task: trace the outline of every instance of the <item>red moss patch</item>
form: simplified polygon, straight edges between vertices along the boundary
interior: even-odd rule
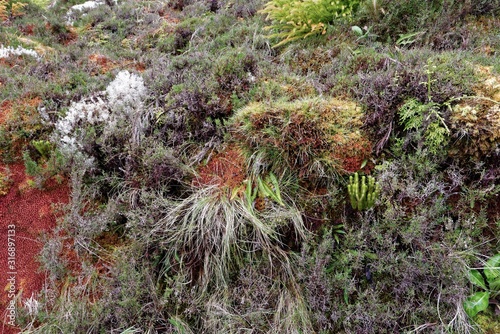
[[[235,147],[229,147],[212,157],[206,165],[199,168],[198,173],[198,177],[193,180],[193,186],[200,187],[214,185],[231,189],[234,189],[240,187],[246,177],[245,172],[245,160],[240,150]]]
[[[27,24],[23,26],[22,26],[19,28],[21,32],[25,35],[31,36],[35,34],[34,33],[36,26],[33,24]]]
[[[353,173],[360,170],[362,163],[370,157],[372,150],[371,142],[352,132],[347,138],[340,136],[335,136],[338,144],[334,149],[332,153],[334,160],[339,161],[343,171],[349,173]],[[367,166],[364,171],[368,174],[371,166]]]
[[[103,55],[99,54],[93,54],[89,56],[89,62],[96,65],[99,69],[99,73],[94,72],[91,74],[95,75],[100,74],[98,73],[104,74],[117,67],[118,65],[116,62]]]
[[[12,181],[12,186],[6,195],[0,197],[0,306],[2,333],[18,333],[17,329],[8,325],[8,321],[5,317],[7,307],[12,299],[9,295],[10,290],[21,295],[18,305],[33,294],[36,299],[36,294],[41,290],[46,277],[45,273],[39,271],[40,264],[36,259],[42,247],[41,243],[38,239],[41,233],[48,231],[55,227],[56,219],[56,214],[53,209],[53,204],[60,203],[67,203],[69,199],[69,190],[67,185],[59,185],[52,181],[49,182],[44,190],[29,188],[21,192],[19,188],[26,178],[25,171],[23,164],[9,165]],[[8,236],[12,237],[10,241],[15,241],[15,263],[9,263],[15,267],[8,268]],[[8,280],[11,276],[15,278],[15,283],[12,288]],[[17,274],[8,274],[13,271]]]
[[[124,61],[120,62],[114,61],[104,55],[98,54],[91,54],[88,58],[90,63],[96,66],[96,69],[92,71],[92,75],[104,74],[118,67],[123,68],[131,68],[139,72],[143,72],[146,68],[144,64],[139,62],[133,61]]]

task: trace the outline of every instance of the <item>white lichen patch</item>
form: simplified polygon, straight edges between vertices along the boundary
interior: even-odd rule
[[[78,102],[73,102],[70,107],[64,118],[61,119],[55,124],[58,140],[62,145],[64,149],[72,152],[81,149],[81,143],[85,130],[86,126],[101,126],[103,130],[104,135],[114,132],[119,125],[123,123],[133,123],[140,122],[140,115],[143,105],[143,100],[147,94],[147,90],[141,77],[133,73],[126,71],[120,71],[116,77],[108,86],[105,91],[99,92]]]
[[[81,4],[75,5],[70,8],[66,14],[67,22],[68,25],[73,25],[75,20],[77,19],[80,14],[80,18],[81,17],[85,16],[87,12],[91,10],[104,4],[105,4],[105,1],[101,0],[97,0],[99,1],[87,1]],[[115,4],[118,1],[114,0]]]
[[[37,59],[41,59],[39,55],[36,51],[23,48],[23,47],[19,46],[16,48],[14,48],[10,46],[5,47],[2,45],[0,45],[0,58],[7,58],[11,56],[15,56],[26,55],[31,56]]]

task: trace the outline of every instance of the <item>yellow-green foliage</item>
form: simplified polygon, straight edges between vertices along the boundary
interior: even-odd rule
[[[367,176],[363,175],[360,180],[358,172],[350,176],[349,181],[348,187],[348,191],[352,208],[360,211],[371,208],[374,204],[380,193],[380,186],[378,182],[375,182],[375,178],[371,176]]]
[[[433,102],[430,102],[425,104],[421,103],[415,99],[409,99],[399,109],[400,122],[404,127],[405,131],[411,131],[420,134],[424,138],[418,145],[422,145],[432,153],[436,154],[447,142],[449,134],[449,130],[444,121],[439,109],[440,105]]]
[[[22,16],[25,14],[23,10],[27,5],[27,3],[19,2],[21,1],[4,0],[0,0],[0,20],[4,21],[8,19],[10,17],[17,17]]]
[[[479,326],[482,332],[482,333],[489,334],[493,334],[500,333],[500,323],[497,316],[494,316],[486,314],[479,314],[477,317],[476,322]]]
[[[353,11],[359,6],[361,0],[270,0],[261,12],[267,15],[267,19],[272,21],[272,25],[266,29],[277,31],[269,36],[269,38],[279,38],[281,41],[274,46],[279,46],[301,38],[305,38],[314,35],[325,34],[327,29],[327,25],[333,23],[337,18],[350,16]]]
[[[237,112],[233,119],[234,123],[234,128],[233,132],[236,139],[242,141],[252,153],[259,155],[279,170],[285,168],[296,168],[302,176],[309,176],[313,174],[322,174],[327,170],[332,168],[337,172],[352,171],[344,165],[348,159],[356,157],[357,164],[355,171],[370,152],[370,145],[363,135],[361,130],[363,113],[360,107],[353,102],[334,99],[309,98],[290,102],[252,103]]]
[[[500,104],[496,104],[490,101],[483,101],[479,103],[475,103],[472,101],[467,101],[453,108],[453,112],[451,116],[451,126],[459,140],[456,146],[452,152],[456,155],[461,154],[472,156],[479,159],[484,156],[489,156],[493,154],[499,149],[500,137]]]

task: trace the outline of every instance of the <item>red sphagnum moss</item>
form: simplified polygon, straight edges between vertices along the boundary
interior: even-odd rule
[[[33,295],[36,297],[37,293],[42,289],[46,275],[39,270],[40,264],[36,259],[43,245],[38,239],[42,232],[49,232],[56,225],[56,214],[53,209],[53,204],[67,203],[69,199],[69,189],[67,184],[58,184],[52,180],[48,182],[43,190],[31,188],[20,190],[20,186],[24,183],[26,178],[25,169],[23,164],[8,165],[12,184],[6,196],[0,196],[0,309],[1,319],[0,323],[1,333],[18,333],[19,329],[8,325],[7,307],[12,299],[9,295],[11,288],[20,298],[16,299],[19,307],[22,302]],[[12,237],[10,241],[15,241],[15,263],[10,263],[15,266],[14,271],[8,268],[8,236]],[[13,277],[14,286],[12,288],[8,279]],[[10,235],[9,231],[15,231],[14,235]],[[17,274],[9,274],[13,271]]]

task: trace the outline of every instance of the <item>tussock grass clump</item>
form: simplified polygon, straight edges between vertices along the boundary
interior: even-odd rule
[[[286,193],[281,194],[279,188],[286,189],[285,179],[276,180],[274,191],[280,194],[279,202],[268,200],[264,207],[258,208],[255,202],[257,191],[261,197],[265,195],[249,175],[243,181],[244,171],[233,167],[242,165],[241,155],[233,155],[232,166],[227,167],[224,154],[212,158],[220,162],[210,162],[200,170],[200,176],[194,180],[192,193],[180,201],[167,201],[164,207],[164,216],[153,225],[152,236],[160,244],[167,254],[166,258],[176,262],[190,271],[193,280],[198,280],[203,289],[213,286],[227,286],[230,274],[238,270],[246,260],[262,256],[281,262],[288,262],[282,232],[290,229],[297,240],[304,240],[308,234],[300,213]],[[225,153],[234,152],[234,148]],[[258,182],[263,183],[262,179],[258,178]]]

